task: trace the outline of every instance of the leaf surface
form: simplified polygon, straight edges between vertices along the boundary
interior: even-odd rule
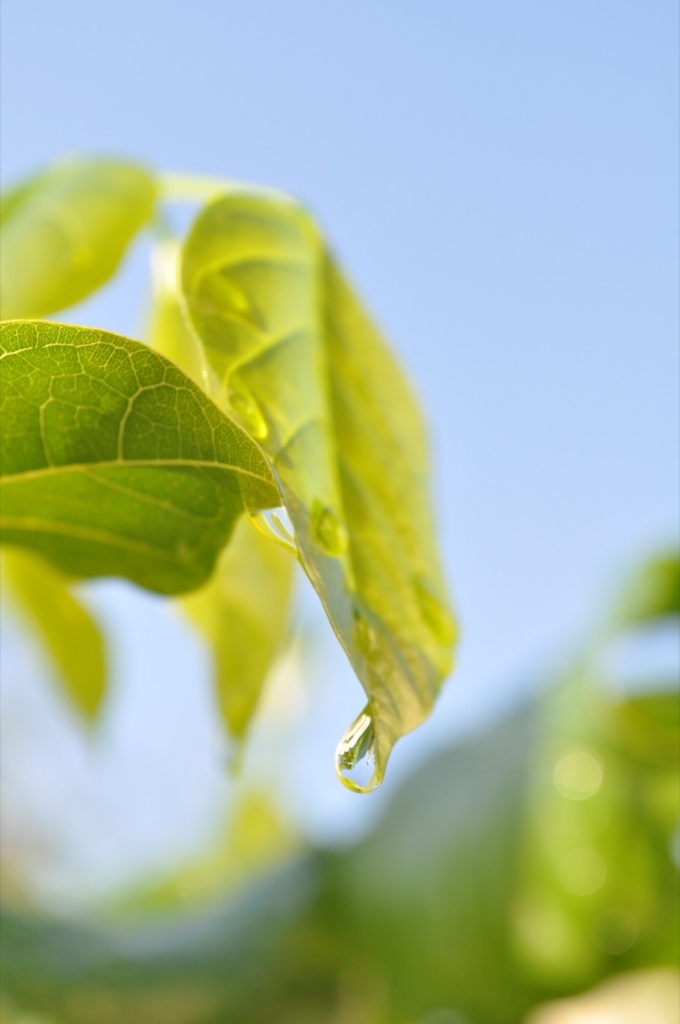
[[[242,738],[255,711],[264,684],[273,662],[283,643],[288,623],[294,561],[290,554],[264,536],[245,518],[237,526],[228,546],[219,557],[214,573],[205,585],[182,600],[184,609],[209,642],[213,651],[215,680],[220,711],[232,736]],[[197,383],[203,382],[203,368],[199,341],[193,335],[179,305],[176,277],[179,247],[175,242],[163,242],[154,251],[154,299],[149,328],[149,340],[152,347],[173,359]]]
[[[332,625],[368,695],[370,704],[340,746],[339,765],[350,788],[371,789],[380,782],[393,742],[427,717],[450,665],[455,631],[438,562],[429,498],[428,466],[422,420],[408,383],[358,299],[328,255],[307,215],[292,203],[235,192],[214,201],[198,217],[185,244],[181,281],[191,320],[204,345],[211,374],[211,392],[258,441],[273,463],[295,533],[300,560],[323,602]],[[364,756],[375,759],[375,773],[366,785],[352,779],[352,767]]]
[[[69,585],[72,581],[42,558],[27,550],[7,548],[3,553],[2,566],[2,584],[38,632],[58,671],[59,677],[69,697],[85,716],[93,719],[98,709],[105,691],[106,679],[106,663],[104,641],[97,625],[87,610],[72,592]]]
[[[232,735],[242,739],[256,709],[263,687],[276,656],[281,651],[289,618],[293,560],[287,552],[257,531],[245,517],[238,523],[228,547],[222,551],[212,577],[204,586],[182,599],[185,610],[211,644],[215,661],[215,679],[220,710]]]
[[[74,304],[105,283],[114,273],[130,241],[151,216],[155,194],[154,180],[143,168],[127,163],[98,160],[70,160],[61,162],[17,186],[4,196],[0,209],[2,244],[0,252],[0,315],[2,319],[43,317]]]
[[[179,593],[205,582],[241,511],[276,506],[280,498],[268,464],[248,435],[225,415],[179,368],[141,343],[101,331],[43,322],[4,323],[0,329],[0,357],[2,392],[0,486],[2,490],[2,541],[33,548],[68,573],[80,576],[119,575],[159,593]]]

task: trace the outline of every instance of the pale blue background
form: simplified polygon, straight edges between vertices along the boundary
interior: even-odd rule
[[[2,175],[5,182],[67,151],[126,153],[160,168],[250,180],[291,190],[312,206],[413,376],[427,412],[434,442],[438,517],[448,573],[464,627],[458,671],[431,722],[401,744],[393,760],[393,780],[444,738],[498,710],[577,640],[627,568],[651,548],[676,540],[678,531],[678,10],[672,0],[572,0],[568,3],[460,0],[305,2],[282,0],[93,3],[70,0],[2,0]],[[345,793],[332,777],[332,746],[362,703],[358,689],[327,637],[316,641],[317,731],[305,747],[304,768],[291,766],[311,833],[330,836],[373,813],[384,795],[365,801]],[[135,596],[125,679],[154,679],[157,692],[175,692],[200,655],[177,633],[175,655],[160,668],[154,652],[167,643],[167,612],[152,600]],[[135,275],[141,249],[123,283],[90,302],[75,319],[133,333],[144,295]],[[154,707],[151,696],[144,712],[110,713],[107,733],[121,763],[136,763],[124,744]],[[126,617],[124,589],[115,585],[94,592],[118,630]],[[140,751],[136,788],[148,767]]]

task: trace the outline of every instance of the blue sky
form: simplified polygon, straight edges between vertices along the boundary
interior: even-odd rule
[[[413,377],[430,422],[435,458],[437,509],[446,567],[464,629],[458,670],[431,721],[393,759],[406,767],[446,736],[491,714],[577,640],[627,568],[650,549],[677,540],[679,511],[678,200],[678,9],[672,0],[573,0],[570,4],[459,0],[325,4],[287,0],[86,3],[73,0],[4,0],[2,10],[2,177],[5,182],[69,151],[126,154],[159,168],[249,180],[293,191],[312,207]],[[328,645],[319,672],[335,679],[318,742],[312,744],[315,820],[351,820],[358,803],[332,780],[330,749],[362,703],[359,691]],[[144,293],[134,276],[143,259],[139,251],[120,283],[89,302],[75,319],[134,334]],[[124,616],[124,597],[115,585],[97,598]]]

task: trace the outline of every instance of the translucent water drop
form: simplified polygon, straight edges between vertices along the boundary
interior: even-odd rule
[[[274,509],[262,510],[251,514],[251,518],[254,524],[265,536],[283,546],[297,557],[298,550],[295,538],[295,532],[285,507],[281,506]]]
[[[312,506],[312,520],[315,537],[326,553],[332,557],[339,557],[347,550],[349,543],[349,534],[346,526],[332,509],[315,500]]]
[[[457,632],[455,621],[451,613],[436,595],[433,588],[427,581],[417,577],[414,581],[414,588],[417,601],[423,620],[437,641],[448,646],[455,640]]]
[[[366,793],[374,790],[380,785],[381,779],[377,776],[375,754],[375,735],[373,719],[365,708],[339,742],[336,751],[336,771],[343,784],[353,792]]]
[[[252,395],[244,388],[235,382],[230,384],[228,392],[228,400],[232,409],[255,439],[264,439],[268,433],[267,423],[260,409]]]

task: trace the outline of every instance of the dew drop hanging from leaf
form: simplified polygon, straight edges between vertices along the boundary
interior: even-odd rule
[[[286,508],[282,505],[277,508],[259,511],[251,515],[252,521],[259,531],[271,540],[281,545],[292,554],[298,557],[298,550],[295,538],[295,532]]]
[[[373,719],[368,704],[339,742],[336,752],[336,770],[339,778],[348,789],[361,793],[367,793],[376,789],[382,781],[376,771],[375,734]]]

